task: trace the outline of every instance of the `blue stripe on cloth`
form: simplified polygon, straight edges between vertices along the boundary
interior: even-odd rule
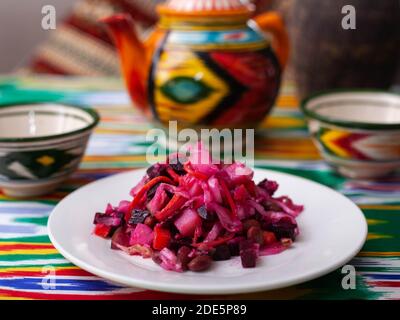
[[[26,207],[20,206],[22,207],[6,206],[0,206],[0,214],[4,213],[7,214],[13,213],[14,214],[36,214],[40,213],[41,214],[46,213],[50,213],[53,208],[51,207]]]
[[[0,287],[4,287],[23,290],[50,290],[44,286],[51,286],[51,290],[79,291],[112,291],[117,289],[121,289],[122,287],[94,278],[93,280],[85,279],[81,279],[77,280],[73,279],[63,279],[57,278],[53,284],[50,279],[31,277],[18,278],[12,277],[14,278],[6,278],[0,279]]]
[[[30,225],[0,225],[0,233],[11,233],[30,234],[36,232],[37,228],[36,226]]]
[[[364,273],[363,272],[363,276],[369,277],[375,280],[400,280],[400,274],[386,274],[388,273],[382,274]]]

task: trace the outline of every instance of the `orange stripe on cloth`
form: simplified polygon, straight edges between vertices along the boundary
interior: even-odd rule
[[[381,252],[367,251],[363,251],[359,253],[358,256],[367,257],[400,257],[400,251],[394,252]]]
[[[298,99],[294,96],[288,95],[283,95],[279,97],[276,103],[276,106],[281,107],[287,107],[294,108],[298,108],[298,107],[300,103]]]

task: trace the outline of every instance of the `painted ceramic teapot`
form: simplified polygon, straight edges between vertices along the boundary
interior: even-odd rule
[[[155,30],[146,41],[142,42],[137,35],[131,17],[122,13],[104,19],[119,51],[123,74],[129,93],[135,105],[164,125],[174,119],[180,126],[201,127],[205,126],[235,128],[242,127],[253,128],[263,120],[273,106],[280,86],[281,72],[288,58],[288,38],[280,16],[276,13],[268,12],[251,19],[254,9],[252,4],[245,0],[170,0],[158,7],[160,20]]]

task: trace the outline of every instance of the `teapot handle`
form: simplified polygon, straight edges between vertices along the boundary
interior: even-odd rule
[[[267,12],[254,17],[253,19],[262,31],[271,33],[274,39],[272,43],[275,50],[281,66],[283,70],[287,63],[289,56],[289,39],[287,31],[282,18],[280,14],[276,12]]]

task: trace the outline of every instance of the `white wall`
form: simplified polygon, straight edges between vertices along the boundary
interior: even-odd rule
[[[35,46],[46,37],[48,31],[42,30],[41,25],[42,15],[41,10],[44,5],[52,5],[56,8],[57,18],[57,22],[60,23],[64,15],[70,11],[73,5],[76,0],[0,0],[0,73],[4,73],[12,71],[17,66],[22,64],[30,55]]]

